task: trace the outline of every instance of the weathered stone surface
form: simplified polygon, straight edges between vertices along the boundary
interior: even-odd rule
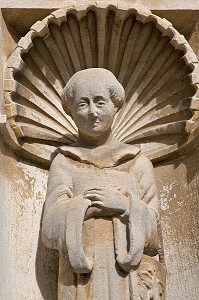
[[[56,273],[58,260],[56,254],[47,250],[43,245],[41,241],[40,230],[40,223],[45,196],[47,172],[20,161],[14,156],[12,152],[7,149],[1,140],[0,144],[1,148],[0,157],[0,190],[1,208],[0,213],[1,217],[0,226],[0,237],[1,241],[0,252],[1,256],[0,265],[0,274],[1,278],[0,289],[0,297],[5,300],[18,299],[22,300],[31,299],[48,299],[52,300],[56,299]]]
[[[160,196],[162,212],[162,223],[164,242],[165,258],[168,271],[167,276],[167,298],[170,300],[180,299],[187,300],[185,299],[197,300],[199,291],[198,282],[199,275],[198,254],[199,234],[198,236],[199,222],[198,212],[199,210],[199,204],[198,200],[199,192],[198,188],[199,180],[199,159],[198,154],[199,148],[194,150],[191,148],[189,153],[183,159],[179,159],[168,165],[163,165],[156,168],[155,171]]]
[[[45,248],[39,240],[37,253],[37,241],[39,233],[42,206],[44,202],[47,176],[47,172],[35,167],[13,155],[6,145],[1,144],[0,167],[1,208],[0,237],[2,242],[0,248],[1,253],[0,268],[1,272],[0,297],[5,300],[15,299],[56,300],[57,267],[58,261],[57,257]],[[199,275],[198,254],[198,234],[199,230],[198,217],[199,206],[198,197],[199,173],[198,149],[191,146],[188,150],[186,157],[178,158],[169,164],[163,164],[155,168],[155,173],[161,201],[164,245],[166,256],[166,262],[168,270],[167,279],[168,284],[167,299],[172,300],[180,299],[198,300],[199,289],[198,282]],[[2,31],[1,50],[4,54],[1,58],[1,71],[21,36],[26,34],[33,23],[45,17],[56,8],[60,8],[59,4],[65,6],[66,2],[46,1],[38,2],[22,1],[1,1],[1,7],[11,8],[3,11],[6,23],[2,25]],[[199,59],[198,24],[198,3],[193,1],[147,1],[146,8],[152,9],[154,13],[169,20],[180,33],[185,35],[196,55]],[[34,183],[35,192],[28,190],[26,181],[27,177]],[[46,6],[46,11],[32,9]],[[198,108],[197,102],[194,101],[193,109]],[[3,125],[5,119],[2,115],[0,119]],[[14,11],[13,7],[25,7]],[[35,280],[35,260],[37,265]],[[1,104],[4,99],[1,93]],[[30,250],[26,252],[26,246]]]
[[[183,10],[183,9],[198,10],[198,1],[196,0],[192,0],[188,1],[184,0],[178,1],[170,1],[172,0],[167,1],[163,0],[159,1],[153,0],[148,1],[146,0],[122,0],[124,1],[120,1],[128,4],[132,6],[136,6],[145,7],[151,10],[154,9],[161,10],[165,9],[166,10],[178,9]],[[60,1],[62,0],[50,0],[43,2],[45,1],[39,0],[35,0],[33,4],[30,0],[18,0],[17,2],[13,0],[11,1],[1,0],[0,3],[0,7],[4,8],[5,7],[16,8],[20,7],[29,8],[51,8],[55,9],[59,8],[63,8],[67,5],[73,5],[75,1],[78,5],[79,4],[78,0],[74,1],[68,0]],[[84,0],[80,3],[85,3],[83,2],[89,3],[89,2],[93,4],[93,0]],[[107,3],[107,0],[99,0],[95,2],[103,3],[103,2]],[[113,2],[118,2],[117,0]]]
[[[184,37],[177,32],[167,20],[158,17],[147,10],[139,9],[131,9],[121,1],[116,7],[101,2],[90,7],[85,3],[56,11],[41,21],[36,22],[28,33],[18,42],[18,46],[8,60],[4,83],[5,92],[5,109],[8,119],[8,139],[12,139],[10,135],[14,136],[14,149],[19,149],[21,154],[46,166],[56,153],[56,145],[61,143],[70,144],[76,140],[77,130],[73,120],[64,113],[60,103],[60,97],[63,87],[74,73],[84,68],[103,67],[112,71],[125,88],[126,98],[125,104],[115,118],[112,129],[114,135],[117,139],[126,143],[139,144],[143,152],[156,162],[177,154],[180,150],[184,150],[194,138],[198,127],[196,106],[192,107],[192,99],[196,92],[198,80],[197,59],[194,53]]]
[[[149,298],[165,299],[165,281],[166,273],[164,265],[160,264],[164,262],[162,239],[159,218],[159,205],[152,165],[147,157],[140,153],[139,148],[119,142],[113,136],[111,129],[114,117],[123,104],[125,99],[124,89],[111,72],[101,68],[92,68],[77,72],[71,77],[63,91],[62,105],[65,110],[73,119],[78,129],[78,142],[72,145],[60,147],[60,152],[53,161],[50,169],[47,192],[42,225],[42,235],[44,243],[49,247],[60,251],[60,262],[58,299],[96,299],[118,300],[122,298],[140,300]],[[149,256],[155,256],[159,254],[159,262]]]

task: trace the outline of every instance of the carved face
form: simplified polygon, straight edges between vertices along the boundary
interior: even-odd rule
[[[113,120],[114,116],[117,111],[117,109],[114,105],[110,97],[110,92],[106,87],[95,81],[90,83],[82,81],[82,82],[76,85],[74,91],[74,96],[72,105],[71,110],[71,114],[73,119],[77,126],[80,133],[84,135],[85,134],[92,137],[96,137],[110,130]]]

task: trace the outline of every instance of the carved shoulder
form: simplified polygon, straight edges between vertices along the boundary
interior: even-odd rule
[[[140,174],[140,175],[146,172],[148,173],[152,172],[153,174],[154,170],[153,166],[150,160],[147,156],[140,152],[135,158],[133,166],[134,172],[136,171],[136,173]]]

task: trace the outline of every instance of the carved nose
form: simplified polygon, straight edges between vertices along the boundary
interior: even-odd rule
[[[89,110],[89,114],[92,116],[97,116],[97,107],[96,109],[95,105],[91,105]]]

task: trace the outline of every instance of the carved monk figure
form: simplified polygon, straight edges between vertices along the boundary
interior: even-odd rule
[[[59,153],[52,162],[49,175],[48,186],[42,226],[42,234],[44,243],[49,247],[59,250],[60,256],[58,291],[58,300],[88,299],[101,300],[118,300],[161,299],[160,278],[161,269],[160,264],[151,256],[157,256],[159,247],[158,236],[158,223],[159,207],[152,164],[148,158],[143,155],[137,147],[119,142],[113,136],[111,130],[112,123],[115,115],[122,106],[125,96],[123,88],[111,72],[104,69],[97,68],[79,71],[68,81],[63,94],[63,106],[66,112],[71,115],[78,129],[79,137],[78,142],[70,146],[62,146]]]

